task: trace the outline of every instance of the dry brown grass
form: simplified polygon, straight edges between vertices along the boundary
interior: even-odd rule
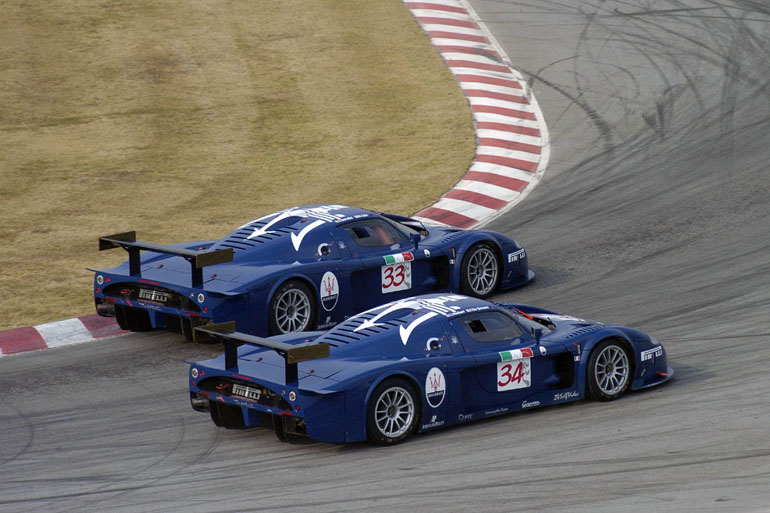
[[[334,202],[410,214],[434,201],[463,175],[474,153],[474,139],[467,102],[431,45],[399,0],[355,1],[189,1],[132,0],[128,2],[81,0],[41,2],[4,1],[0,38],[0,269],[0,330],[92,313],[91,274],[84,267],[107,267],[125,259],[125,252],[98,253],[97,236],[136,228],[141,239],[165,243],[221,237],[242,223],[283,207],[316,202]]]

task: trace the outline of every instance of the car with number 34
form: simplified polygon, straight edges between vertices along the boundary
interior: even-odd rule
[[[190,397],[193,409],[209,413],[216,426],[233,429],[260,427],[273,429],[283,441],[299,435],[326,442],[369,442],[385,445],[399,443],[413,434],[521,410],[589,398],[601,401],[615,400],[627,391],[653,387],[674,377],[664,347],[651,336],[632,328],[589,321],[522,304],[497,303],[455,294],[436,294],[401,299],[363,312],[326,331],[261,338],[235,331],[233,322],[195,328],[199,332],[224,343],[224,356],[191,364],[189,379]]]
[[[137,240],[134,231],[99,238],[99,250],[122,248],[128,252],[129,260],[113,268],[94,271],[94,297],[98,314],[116,317],[121,328],[133,331],[165,329],[181,332],[192,341],[197,326],[228,321],[236,322],[237,331],[262,336],[330,328],[356,313],[396,299],[425,293],[457,292],[480,297],[527,283],[535,275],[529,268],[525,249],[514,240],[497,232],[481,230],[463,230],[442,226],[427,227],[415,219],[339,205],[325,204],[290,208],[246,223],[220,240],[165,245]]]

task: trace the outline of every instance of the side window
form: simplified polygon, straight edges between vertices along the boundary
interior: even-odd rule
[[[350,236],[354,242],[363,247],[387,247],[404,242],[403,237],[395,228],[388,223],[378,219],[367,219],[346,224],[342,226]]]
[[[514,320],[501,312],[490,311],[475,314],[455,320],[469,336],[475,340],[481,342],[495,342],[514,339],[522,335],[521,330]]]

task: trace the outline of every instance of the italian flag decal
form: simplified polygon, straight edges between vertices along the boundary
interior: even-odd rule
[[[412,261],[414,260],[414,256],[412,252],[406,252],[404,253],[384,256],[385,263],[388,265]]]
[[[517,360],[524,358],[529,358],[533,357],[533,352],[531,348],[524,348],[524,349],[500,352],[499,354],[502,361],[506,361]]]

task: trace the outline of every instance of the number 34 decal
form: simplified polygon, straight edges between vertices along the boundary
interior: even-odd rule
[[[497,391],[505,391],[523,388],[527,388],[531,386],[531,369],[530,358],[521,358],[497,363]]]
[[[381,266],[382,293],[388,293],[403,290],[411,289],[412,282],[411,279],[411,262],[405,262],[394,264]]]

